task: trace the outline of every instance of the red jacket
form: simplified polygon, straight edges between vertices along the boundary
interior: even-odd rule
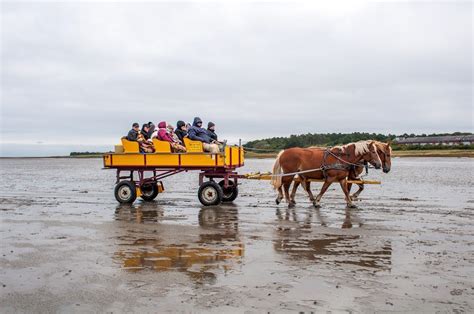
[[[167,125],[165,121],[163,121],[158,124],[159,129],[158,134],[158,139],[165,141],[172,142],[174,142],[170,135],[169,134],[166,128]]]

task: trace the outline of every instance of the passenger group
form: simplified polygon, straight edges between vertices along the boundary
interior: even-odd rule
[[[155,137],[159,140],[169,142],[172,150],[172,152],[179,153],[186,152],[187,150],[184,143],[184,138],[188,138],[191,140],[202,142],[203,150],[214,154],[220,152],[225,144],[225,142],[220,142],[215,131],[215,124],[209,121],[207,129],[202,127],[203,122],[199,117],[195,117],[192,125],[187,124],[183,121],[177,121],[176,130],[172,125],[168,124],[164,121],[159,122],[157,127],[151,122],[142,125],[141,131],[138,123],[133,123],[132,128],[128,133],[126,139],[130,141],[135,141],[139,143],[140,151],[146,153],[152,153],[156,151],[152,141]]]

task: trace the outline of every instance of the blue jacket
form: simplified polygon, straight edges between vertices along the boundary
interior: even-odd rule
[[[207,143],[211,143],[212,139],[208,136],[207,130],[201,127],[196,126],[200,121],[202,124],[202,120],[198,117],[196,117],[193,122],[193,126],[188,130],[188,136],[191,140],[195,140]]]

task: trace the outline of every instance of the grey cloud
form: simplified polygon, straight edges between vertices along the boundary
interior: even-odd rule
[[[365,131],[390,133],[419,132],[472,131],[472,3],[369,3],[348,8],[322,7],[308,3],[244,3],[240,4],[106,3],[24,3],[2,2],[2,90],[1,135],[4,143],[42,141],[46,144],[70,144],[113,145],[128,129],[132,122],[191,120],[195,115],[217,123],[219,134],[233,141],[238,139],[249,140],[266,136],[284,136],[292,133]]]

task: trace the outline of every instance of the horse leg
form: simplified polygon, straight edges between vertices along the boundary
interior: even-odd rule
[[[364,184],[357,184],[359,188],[359,190],[352,195],[351,194],[351,199],[354,200],[356,200],[360,194],[364,189]],[[349,190],[350,192],[350,189]]]
[[[344,192],[347,205],[348,208],[356,208],[356,207],[352,202],[347,186],[347,179],[345,178],[339,181],[339,182],[343,191]]]
[[[320,201],[322,197],[329,187],[334,181],[334,179],[330,178],[328,180],[327,178],[323,185],[320,192],[317,196],[315,202],[313,202],[314,206],[314,207],[319,208],[320,206]]]
[[[315,207],[316,207],[315,199],[310,188],[310,185],[311,183],[308,179],[305,183],[305,189],[311,202],[312,202]]]
[[[280,204],[283,198],[283,189],[281,185],[278,189],[278,195],[275,201],[277,205]]]
[[[292,191],[290,197],[290,201],[294,204],[296,204],[295,200],[295,196],[298,186],[299,188],[300,182],[301,181],[294,181]]]
[[[349,192],[350,193],[352,185],[352,183],[347,182],[347,188]]]
[[[293,181],[294,180],[290,177],[289,179],[287,178],[286,177],[283,181],[283,187],[285,198],[288,203],[288,208],[292,208],[295,205],[290,198],[289,191],[290,186]]]

